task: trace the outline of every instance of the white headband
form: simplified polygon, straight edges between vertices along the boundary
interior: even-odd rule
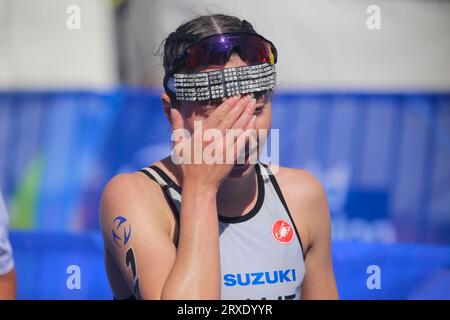
[[[168,82],[169,88],[176,93],[177,100],[182,101],[202,101],[227,97],[239,94],[245,94],[273,89],[276,83],[276,73],[275,66],[268,63],[264,63],[256,65],[222,69],[213,71],[190,74],[175,74]]]

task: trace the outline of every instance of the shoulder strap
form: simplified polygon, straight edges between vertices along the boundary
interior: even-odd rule
[[[268,183],[270,180],[270,175],[272,175],[272,174],[268,168],[267,165],[264,164],[260,162],[255,165],[258,166],[260,173],[263,179],[264,183]]]
[[[157,182],[165,191],[171,189],[175,191],[180,195],[181,195],[181,188],[162,170],[156,166],[149,166],[151,167],[147,167],[140,170],[139,171],[145,174],[151,179]],[[172,195],[174,194],[169,194]]]
[[[148,177],[158,183],[162,189],[166,199],[177,222],[178,226],[180,225],[180,213],[176,203],[175,202],[176,200],[181,199],[181,188],[177,185],[159,168],[155,166],[149,166],[138,171],[144,173]]]
[[[140,170],[138,171],[143,173],[152,180],[153,180],[159,184],[162,188],[164,188],[168,185],[167,184],[154,170],[149,167],[147,167]]]
[[[271,171],[268,165],[266,164],[260,163],[261,165],[261,172],[263,172],[264,171],[271,183],[280,201],[285,209],[286,212],[292,224],[293,224],[294,230],[296,234],[299,241],[302,253],[304,258],[305,258],[305,254],[303,246],[300,235],[292,217],[292,216],[286,202],[282,192],[276,179],[274,174]]]

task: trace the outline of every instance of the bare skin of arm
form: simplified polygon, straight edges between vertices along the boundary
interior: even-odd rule
[[[16,273],[14,268],[13,270],[8,273],[4,275],[0,276],[0,300],[14,300],[16,297]]]
[[[136,279],[126,262],[127,251],[132,247],[139,284],[139,291],[141,299],[220,299],[220,290],[221,286],[217,204],[217,192],[221,183],[232,169],[233,165],[215,164],[181,164],[183,174],[181,218],[178,249],[175,248],[167,213],[169,209],[159,186],[140,173],[119,175],[111,180],[105,188],[101,201],[100,218],[106,250],[112,255],[131,291],[135,293]],[[252,129],[251,120],[256,103],[248,98],[230,98],[217,108],[204,123],[204,128],[212,127],[223,131],[233,127],[247,129]],[[124,216],[130,224],[132,229],[130,239],[126,246],[118,246],[112,238],[113,221],[116,216]],[[182,118],[178,110],[171,113],[173,129],[179,129],[184,127]]]
[[[301,296],[303,300],[314,299],[326,300],[339,298],[334,275],[331,257],[331,227],[330,214],[325,193],[320,183],[310,174],[303,170],[287,168],[281,168],[276,176],[277,179],[300,235],[304,248],[306,273],[302,286]]]

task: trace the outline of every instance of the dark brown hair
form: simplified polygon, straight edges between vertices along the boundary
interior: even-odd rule
[[[251,24],[245,20],[242,20],[234,16],[219,14],[215,14],[209,15],[200,16],[181,25],[162,42],[161,46],[164,46],[163,57],[163,64],[166,74],[170,68],[171,69],[174,59],[183,52],[184,49],[196,42],[206,37],[221,33],[242,32],[257,33]]]

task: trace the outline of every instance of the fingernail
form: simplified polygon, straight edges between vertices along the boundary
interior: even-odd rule
[[[252,98],[250,102],[253,104],[256,104],[256,99]]]
[[[256,115],[253,115],[252,120],[251,119],[252,123],[255,123],[256,119]]]

